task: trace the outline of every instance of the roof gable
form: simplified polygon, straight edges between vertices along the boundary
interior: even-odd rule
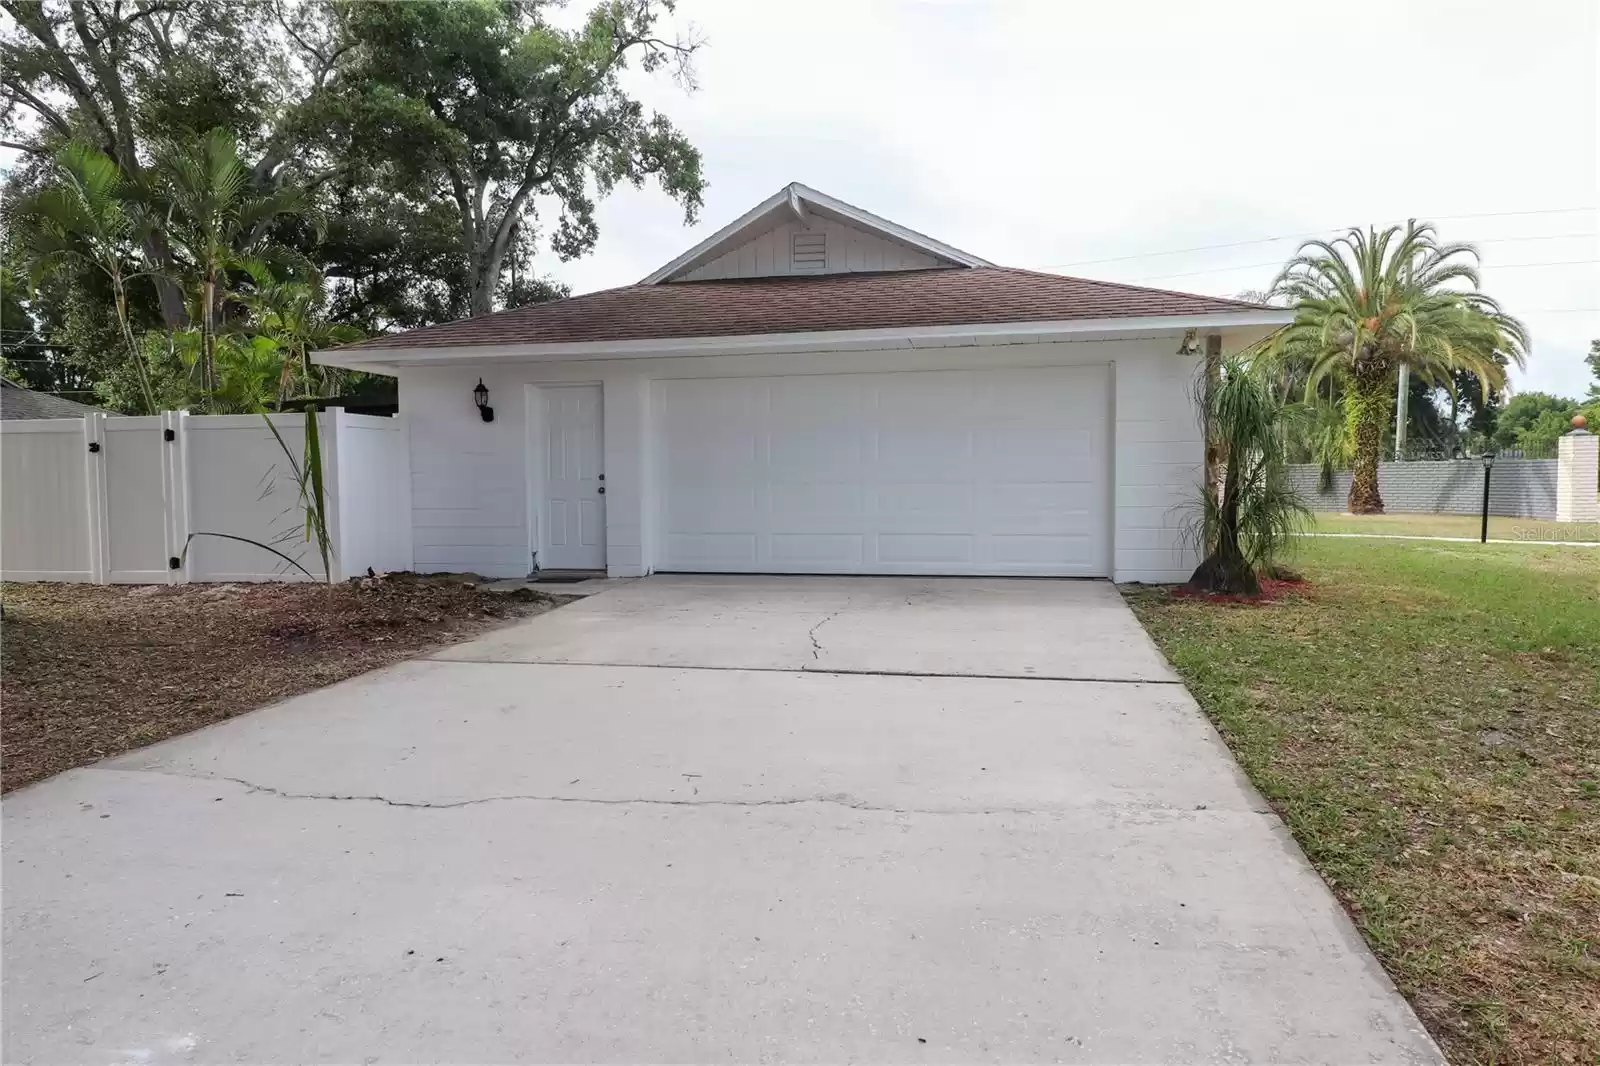
[[[757,206],[642,280],[642,284],[714,279],[891,270],[991,266],[989,262],[798,183],[791,183]]]

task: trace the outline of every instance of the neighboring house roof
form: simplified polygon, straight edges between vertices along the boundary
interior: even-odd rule
[[[1153,317],[1282,311],[1253,303],[1000,267],[777,276],[664,284],[642,283],[379,337],[337,351],[349,352],[519,344],[561,344],[692,337]]]
[[[34,391],[0,377],[0,420],[80,418],[90,413],[97,413],[101,409],[50,394]]]

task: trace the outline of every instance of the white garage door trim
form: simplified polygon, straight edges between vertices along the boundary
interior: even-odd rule
[[[717,572],[1108,576],[1112,566],[1111,367],[1095,364],[1060,367],[658,380],[655,384],[654,445],[657,504],[655,570]]]

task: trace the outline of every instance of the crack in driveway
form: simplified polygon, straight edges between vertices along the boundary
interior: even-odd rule
[[[1036,808],[1002,806],[974,808],[914,808],[872,804],[842,792],[760,800],[578,797],[536,794],[508,794],[449,801],[400,800],[380,795],[303,792],[294,792],[227,775],[187,774],[158,769],[146,769],[139,772],[199,781],[225,781],[242,786],[252,793],[261,793],[287,799],[380,803],[387,806],[412,809],[452,809],[506,802],[564,803],[609,806],[637,805],[687,807],[778,807],[811,804],[835,805],[855,810],[912,814],[1030,814],[1047,813]]]
[[[834,619],[850,605],[846,604],[826,615],[808,630],[808,636],[812,645],[812,654],[813,660],[818,660],[822,649],[817,633],[825,625]]]
[[[290,791],[228,775],[183,773],[166,769],[146,768],[134,772],[195,781],[224,781],[244,787],[249,793],[259,793],[285,799],[375,803],[402,809],[454,809],[508,802],[522,802],[617,806],[718,807],[741,808],[784,807],[812,804],[832,805],[865,812],[928,815],[991,815],[1002,814],[1035,815],[1065,813],[1066,808],[1010,806],[1006,805],[963,807],[909,807],[870,803],[842,792],[758,800],[576,797],[538,794],[507,794],[448,801],[401,800],[380,795]],[[1111,805],[1125,809],[1195,813],[1212,809],[1207,804],[1190,807],[1132,802]],[[1248,814],[1272,814],[1272,810],[1250,808]]]

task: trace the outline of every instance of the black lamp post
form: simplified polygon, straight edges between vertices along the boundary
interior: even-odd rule
[[[489,391],[481,378],[473,391],[474,402],[479,411],[483,422],[492,422],[494,418],[494,409],[488,405],[488,399]]]
[[[1490,480],[1495,457],[1495,453],[1491,450],[1486,450],[1480,456],[1484,471],[1484,480],[1480,543],[1487,543],[1490,491]]]

